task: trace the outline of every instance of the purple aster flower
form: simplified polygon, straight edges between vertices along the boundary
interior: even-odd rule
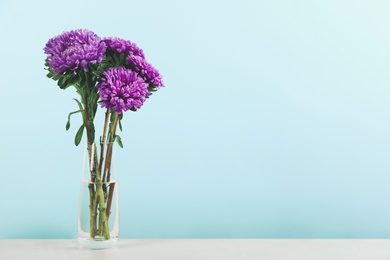
[[[145,81],[153,86],[158,88],[163,86],[163,83],[162,78],[157,69],[156,69],[143,58],[138,56],[133,55],[129,55],[126,59],[126,60],[129,64],[131,68],[132,69],[140,75]]]
[[[128,40],[121,39],[117,37],[108,37],[103,39],[107,46],[107,48],[113,52],[120,54],[123,53],[127,55],[133,55],[145,58],[144,54],[142,49],[141,49],[134,43]]]
[[[103,77],[99,79],[99,82],[97,86],[102,103],[101,106],[110,109],[112,109],[119,114],[130,109],[132,110],[136,110],[140,108],[150,94],[148,91],[148,84],[134,72],[124,67],[116,67],[114,68],[110,68],[103,73]]]
[[[54,71],[58,74],[63,72],[68,69],[75,72],[81,66],[86,73],[88,70],[88,64],[93,64],[102,61],[106,49],[106,45],[96,34],[91,31],[83,29],[79,29],[63,33],[49,40],[44,48],[44,50],[50,65],[50,69]]]

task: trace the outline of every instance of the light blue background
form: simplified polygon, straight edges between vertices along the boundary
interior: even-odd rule
[[[390,238],[390,75],[390,5],[388,1],[302,1],[219,1],[215,0],[171,1],[21,1],[1,0],[0,5],[1,144],[0,149],[0,238],[76,238],[78,196],[84,146],[75,147],[72,140],[81,120],[74,118],[70,131],[65,132],[66,114],[77,109],[73,98],[77,96],[73,89],[61,90],[45,76],[43,47],[49,38],[71,29],[87,28],[102,36],[116,36],[134,41],[143,49],[149,61],[163,74],[166,87],[152,96],[138,112],[125,113],[122,137],[126,148],[117,151],[117,169],[120,182],[121,238]]]

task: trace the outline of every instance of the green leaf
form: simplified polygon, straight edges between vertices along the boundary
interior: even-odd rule
[[[101,73],[100,73],[97,71],[92,71],[92,74],[96,76],[98,78],[102,77],[101,76]]]
[[[89,124],[89,138],[88,142],[91,144],[94,143],[95,139],[95,129],[94,125],[92,121],[90,121]]]
[[[65,89],[72,85],[74,85],[77,81],[78,83],[78,76],[71,72],[67,72],[69,73],[64,73],[59,79],[57,85],[58,83],[58,87],[59,85],[61,89]]]
[[[49,78],[51,78],[55,76],[55,72],[50,70],[49,70],[48,74],[46,76]]]
[[[79,110],[84,111],[83,105],[82,104],[78,99],[74,98],[74,99],[77,103],[79,108]],[[84,124],[85,124],[86,120],[85,122],[85,114],[83,113],[82,112],[82,116]]]
[[[56,81],[59,80],[62,76],[62,74],[57,74],[53,76],[52,79]]]
[[[82,104],[78,99],[74,98],[74,99],[77,103],[81,111],[82,109],[83,111],[83,107]]]
[[[102,71],[100,69],[100,64],[88,64],[88,68],[90,73],[95,76],[95,77],[100,78],[102,74]]]
[[[119,135],[115,135],[115,140],[121,148],[123,148],[123,144],[120,136]]]
[[[111,110],[110,119],[111,122],[114,122],[115,120],[115,118],[117,114],[117,113],[113,111],[115,110]]]
[[[120,54],[119,57],[117,66],[118,64],[118,66],[122,66],[126,65],[126,56],[124,54]]]
[[[89,94],[88,98],[89,110],[90,115],[90,119],[94,120],[92,119],[95,117],[98,105],[97,107],[99,96],[99,95],[96,88]]]
[[[122,126],[121,121],[123,118],[123,113],[122,113],[118,115],[119,119],[119,123],[118,121],[120,131],[122,131]]]
[[[148,91],[151,92],[155,92],[159,89],[156,87],[151,85],[149,86],[148,87]]]
[[[66,126],[66,130],[69,130],[70,126],[70,119],[71,115],[81,112],[84,112],[82,110],[78,110],[70,113],[69,112],[68,119]]]
[[[81,126],[77,132],[75,138],[75,145],[78,146],[81,141],[83,135],[84,129],[84,124],[82,125]]]
[[[110,138],[112,138],[113,127],[113,123],[111,122],[109,123],[108,132],[108,140],[110,141],[114,141]]]
[[[118,123],[120,131],[122,131],[122,126],[121,121],[120,119]]]
[[[69,79],[67,83],[69,87],[70,86],[75,85],[78,81],[79,83],[79,79],[77,75],[76,73],[76,75],[72,75]]]
[[[60,77],[57,83],[58,86],[62,89],[66,89],[66,84],[67,76],[64,76]]]
[[[117,115],[117,113],[113,111],[111,111],[110,120],[108,132],[111,133],[113,132],[114,123]]]

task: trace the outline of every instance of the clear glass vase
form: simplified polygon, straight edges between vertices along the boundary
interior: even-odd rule
[[[118,185],[113,167],[113,151],[114,143],[99,144],[98,146],[95,144],[87,144],[85,156],[80,191],[80,195],[78,221],[78,238],[81,245],[93,249],[103,249],[113,247],[117,241],[119,236],[119,214],[118,191]]]

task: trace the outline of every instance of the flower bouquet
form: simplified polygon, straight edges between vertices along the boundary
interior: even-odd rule
[[[117,189],[115,180],[111,180],[111,168],[114,142],[123,147],[121,138],[117,133],[117,129],[122,130],[121,120],[125,111],[137,111],[149,97],[163,85],[162,77],[159,73],[145,58],[143,51],[133,42],[115,37],[101,38],[91,31],[84,28],[63,33],[49,40],[44,47],[44,52],[47,56],[45,65],[48,72],[46,76],[56,81],[58,86],[63,89],[73,86],[79,95],[79,99],[75,99],[78,110],[69,113],[66,125],[66,130],[70,129],[70,119],[73,114],[81,113],[82,123],[75,135],[74,141],[76,146],[80,144],[84,132],[86,136],[88,165],[88,176],[85,180],[88,196],[88,202],[86,207],[88,212],[88,227],[81,227],[79,218],[79,239],[89,240],[93,242],[114,240],[118,238],[119,229],[114,231],[110,226],[111,210]],[[102,133],[97,142],[95,130],[95,119],[99,105],[106,110],[103,122]],[[118,225],[117,216],[113,225]],[[83,210],[80,205],[79,216]],[[84,237],[86,232],[89,237]]]

